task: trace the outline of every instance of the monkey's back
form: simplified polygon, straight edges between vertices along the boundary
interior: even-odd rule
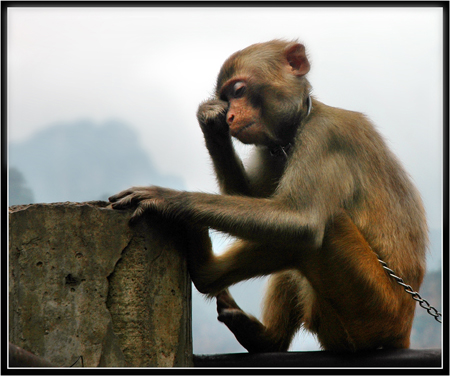
[[[428,229],[422,200],[418,191],[396,156],[390,150],[372,123],[363,114],[331,107],[314,100],[311,119],[299,131],[301,137],[297,152],[301,156],[295,160],[300,160],[311,153],[314,158],[321,158],[325,155],[332,155],[334,160],[338,159],[343,161],[339,167],[345,166],[343,171],[339,171],[338,181],[332,182],[335,193],[344,192],[347,196],[340,201],[341,208],[345,209],[376,253],[415,288],[419,288],[425,267],[425,256],[428,243]],[[304,169],[300,172],[311,175],[302,179],[312,180],[317,171]],[[327,170],[326,175],[332,175]]]

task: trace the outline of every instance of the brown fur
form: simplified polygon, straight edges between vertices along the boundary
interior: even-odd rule
[[[376,253],[414,289],[418,290],[423,279],[427,241],[427,225],[420,196],[401,166],[368,119],[361,114],[327,106],[312,98],[312,112],[307,116],[306,102],[311,88],[305,76],[310,67],[303,46],[295,42],[273,41],[252,46],[233,55],[225,62],[218,76],[216,97],[199,105],[198,117],[223,195],[176,191],[157,187],[132,188],[110,198],[116,209],[136,207],[135,218],[149,211],[187,222],[191,226],[188,257],[191,278],[199,291],[217,297],[219,320],[225,323],[244,347],[253,352],[287,350],[295,333],[302,325],[316,334],[324,350],[353,351],[383,347],[407,348],[416,303],[383,270],[377,259]],[[245,279],[272,274],[266,298],[262,322],[242,311],[225,288]],[[213,254],[207,230],[209,226],[240,238],[225,254],[218,256]],[[254,159],[246,170],[235,152],[229,130],[243,142],[257,144]],[[271,150],[290,142],[294,144],[288,158],[273,157]]]

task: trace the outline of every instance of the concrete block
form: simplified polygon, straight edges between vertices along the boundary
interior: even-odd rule
[[[9,328],[10,342],[45,359],[58,366],[70,366],[82,355],[85,367],[155,367],[192,366],[191,303],[191,286],[183,250],[183,228],[158,219],[143,221],[132,228],[127,224],[131,213],[111,210],[106,202],[68,203],[39,204],[11,207],[9,214]]]

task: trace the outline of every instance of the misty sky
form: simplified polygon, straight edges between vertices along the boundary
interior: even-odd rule
[[[216,191],[216,186],[200,130],[195,117],[198,104],[212,93],[216,75],[223,61],[233,52],[250,44],[275,38],[298,39],[306,45],[312,67],[309,77],[315,97],[327,104],[366,113],[375,123],[412,176],[424,198],[431,227],[439,228],[441,223],[442,116],[442,9],[438,8],[216,8],[69,8],[36,8],[8,8],[8,130],[10,140],[22,140],[39,129],[57,122],[69,122],[82,118],[93,119],[99,123],[112,118],[124,121],[139,132],[143,145],[161,171],[182,176],[191,190]]]

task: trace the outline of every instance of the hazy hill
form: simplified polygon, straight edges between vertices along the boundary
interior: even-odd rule
[[[69,123],[56,124],[37,133],[25,141],[10,144],[9,157],[10,167],[16,167],[22,174],[27,184],[32,190],[34,194],[34,202],[81,201],[103,199],[121,190],[133,185],[148,185],[153,184],[182,189],[184,185],[183,181],[178,177],[163,174],[156,169],[145,152],[140,145],[138,137],[132,128],[119,121],[107,121],[99,126],[88,120],[82,120]]]
[[[33,192],[29,187],[21,172],[16,168],[13,167],[9,169],[9,206],[15,205],[24,204],[35,202]]]

